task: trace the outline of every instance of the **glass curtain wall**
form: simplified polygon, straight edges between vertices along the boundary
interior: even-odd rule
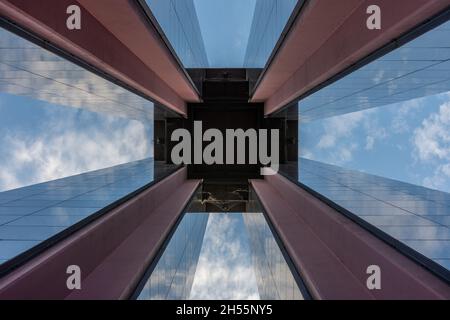
[[[199,23],[194,3],[194,0],[145,0],[145,1],[160,25],[169,41],[183,64],[185,68],[207,68],[209,64]]]
[[[244,62],[244,67],[249,68],[262,68],[264,67],[274,48],[294,9],[298,2],[303,2],[303,0],[257,0],[251,29],[246,51]]]
[[[274,48],[294,9],[299,2],[294,0],[150,0],[144,0],[160,25],[165,35],[186,68],[263,68]]]
[[[294,124],[298,122],[298,146],[299,160],[288,162],[281,168],[284,174],[315,192],[337,207],[356,216],[375,227],[384,234],[420,254],[422,261],[432,260],[447,276],[450,265],[450,74],[450,23],[446,22],[391,52],[362,67],[328,86],[298,101],[277,117],[284,116]]]

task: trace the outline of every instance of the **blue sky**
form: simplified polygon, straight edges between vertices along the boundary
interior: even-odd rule
[[[0,47],[2,51],[0,58],[0,191],[6,190],[107,167],[152,156],[153,122],[153,103],[141,98],[94,74],[4,29],[0,29]],[[144,122],[129,119],[146,119]]]
[[[450,92],[412,100],[387,106],[356,112],[306,123],[300,123],[300,154],[304,157],[406,182],[444,191],[450,192]]]
[[[106,167],[151,156],[152,124],[91,112],[86,110],[61,106],[19,96],[1,93],[0,101],[0,191]],[[450,192],[450,92],[437,95],[307,123],[300,124],[300,153],[308,158],[440,190]]]
[[[0,191],[1,191],[81,173],[153,156],[152,140],[153,132],[153,124],[148,122],[141,122],[121,117],[115,117],[82,109],[67,107],[16,95],[0,93]]]
[[[206,50],[209,61],[211,67],[239,67],[243,65],[255,7],[256,0],[194,0],[195,5]]]

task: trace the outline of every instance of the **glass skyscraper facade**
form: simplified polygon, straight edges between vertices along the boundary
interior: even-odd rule
[[[194,0],[146,0],[147,4],[163,29],[165,35],[176,52],[181,61],[186,68],[207,68],[209,64],[195,7]]]
[[[264,67],[274,48],[294,9],[298,2],[298,0],[257,0],[251,29],[246,51],[244,63],[244,67],[249,68],[262,68]]]
[[[450,90],[450,81],[448,72],[450,64],[448,51],[450,28],[450,23],[447,22],[433,30],[400,47],[353,72],[347,76],[315,93],[301,100],[299,104],[299,116],[301,121],[305,122],[332,117],[338,115],[355,112],[361,110],[385,106],[426,96],[439,94]]]
[[[249,213],[242,215],[249,234],[253,263],[258,286],[259,297],[263,300],[303,300],[304,298],[281,251],[263,214],[261,213]]]
[[[152,273],[138,297],[141,300],[185,300],[189,299],[201,249],[208,220],[208,214],[202,213],[189,213],[184,216],[170,240]]]

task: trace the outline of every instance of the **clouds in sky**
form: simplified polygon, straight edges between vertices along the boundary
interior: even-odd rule
[[[252,262],[249,242],[243,219],[241,214],[210,214],[208,223],[200,256],[195,275],[190,298],[195,300],[200,299],[214,299],[225,300],[236,299],[240,300],[253,299],[259,299],[258,290]]]
[[[309,130],[308,127],[316,128],[312,131],[320,131],[317,144],[312,146],[310,145],[303,150],[301,145],[300,147],[301,155],[308,158],[313,159],[323,158],[322,160],[333,164],[342,165],[353,160],[353,156],[354,152],[361,148],[371,152],[377,142],[387,138],[388,136],[386,129],[379,125],[376,113],[373,109],[365,110],[333,117],[318,121],[316,125],[307,123],[301,123],[300,126],[304,133]],[[364,139],[354,139],[354,135],[364,134]],[[313,133],[312,132],[306,135],[312,137],[316,136],[317,132]]]
[[[392,120],[390,125],[391,125],[393,132],[399,134],[408,132],[412,129],[410,124],[408,120],[409,120],[411,116],[416,111],[422,107],[425,99],[420,97],[419,99],[415,99],[407,101],[400,103],[396,109],[393,114]]]
[[[359,126],[364,117],[364,112],[356,112],[354,113],[346,114],[342,116],[333,117],[325,120],[324,125],[327,129],[320,139],[317,145],[318,149],[326,149],[334,147],[340,140],[350,136],[355,128]]]
[[[414,131],[414,145],[420,160],[442,159],[446,160],[450,160],[450,102],[440,105],[439,112],[431,114],[427,119],[423,120],[422,125]]]
[[[450,101],[441,105],[438,112],[432,114],[422,122],[422,125],[414,131],[413,142],[414,142],[415,156],[419,159],[421,164],[435,167],[433,176],[425,177],[423,181],[424,185],[431,188],[440,189],[444,188],[450,179]]]
[[[448,189],[448,185],[450,180],[450,162],[449,164],[439,165],[435,170],[433,174],[433,175],[426,177],[423,179],[423,184],[424,186],[432,189],[443,190],[449,192],[450,192],[450,189]]]
[[[363,112],[357,112],[353,113],[343,115],[326,119],[325,119],[323,124],[324,132],[318,141],[317,148],[327,155],[330,163],[339,164],[343,164],[352,160],[353,156],[353,151],[358,148],[358,144],[350,139],[355,129],[360,126],[365,116]]]
[[[148,126],[138,121],[91,113],[87,111],[61,107],[62,111],[55,109],[46,113],[46,117],[42,119],[39,128],[20,128],[20,130],[6,130],[6,134],[0,137],[1,162],[0,169],[0,191],[51,180],[145,158],[153,155],[152,138],[149,133]]]

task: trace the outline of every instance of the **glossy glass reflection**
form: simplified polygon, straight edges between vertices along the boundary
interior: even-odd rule
[[[303,99],[299,105],[301,122],[306,122],[338,115],[400,102],[450,91],[450,21],[442,25],[369,64],[359,69],[321,90]]]
[[[165,35],[176,52],[181,61],[186,68],[207,68],[209,64],[200,27],[194,2],[194,0],[146,0],[147,4],[163,30]]]
[[[57,106],[65,106],[85,109],[91,111],[143,121],[153,121],[153,103],[138,96],[76,65],[6,30],[0,28],[0,100],[7,100],[9,95],[26,97],[33,101],[42,101]]]
[[[23,261],[21,254],[29,250],[42,250],[36,246],[52,238],[63,237],[63,231],[84,226],[93,217],[127,198],[131,194],[173,172],[178,166],[167,165],[164,152],[165,136],[165,125],[168,117],[175,119],[176,115],[129,91],[92,73],[69,61],[7,30],[0,29],[0,267],[5,268]],[[158,151],[154,152],[154,130],[156,135]]]
[[[251,29],[245,56],[244,67],[249,68],[263,68],[271,54],[279,38],[295,7],[299,1],[297,0],[257,0]]]
[[[259,213],[249,213],[243,215],[245,225],[246,225],[250,240],[250,246],[252,250],[252,259],[258,286],[259,297],[263,300],[303,300],[303,296],[277,243],[272,234],[272,232],[263,215]]]
[[[345,209],[373,225],[384,232],[444,267],[448,269],[450,260],[450,194],[394,180],[307,159],[300,158],[297,172],[297,166],[283,167],[284,173],[293,177],[297,176],[298,181]]]
[[[155,162],[151,159],[142,160],[52,181],[0,193],[0,262],[5,262],[77,223],[104,208],[127,196],[131,193],[172,172],[175,167]]]
[[[153,157],[153,123],[127,119],[70,107],[55,105],[25,97],[0,93],[0,192],[40,183],[141,159]]]
[[[180,224],[139,296],[139,299],[193,299],[218,299],[223,300],[246,299],[304,299],[270,230],[262,213],[187,213]]]
[[[149,7],[157,19],[170,43],[186,68],[260,68],[264,67],[282,32],[298,0],[160,0],[145,0]]]
[[[369,173],[421,186],[450,193],[450,91],[441,94],[429,96],[404,102],[308,122],[299,122],[299,152],[302,157]]]
[[[168,245],[138,298],[141,300],[186,300],[189,298],[203,240],[208,219],[208,214],[198,213],[200,214],[189,214],[184,217],[178,226]]]

